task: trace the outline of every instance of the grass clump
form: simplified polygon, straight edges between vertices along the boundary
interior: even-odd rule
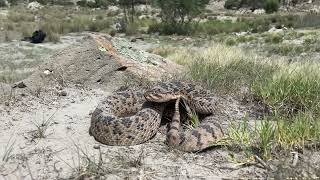
[[[300,113],[292,118],[287,118],[279,116],[275,116],[264,119],[258,123],[254,126],[250,126],[246,118],[239,123],[232,123],[228,131],[227,136],[227,144],[232,147],[238,149],[243,150],[248,158],[252,158],[252,156],[257,155],[261,157],[266,160],[273,159],[276,155],[276,153],[282,150],[289,151],[297,151],[301,152],[306,148],[311,146],[315,142],[319,142],[320,138],[320,119],[314,117],[308,113]]]
[[[311,111],[316,113],[320,113],[320,66],[315,63],[294,63],[289,65],[266,59],[262,59],[254,55],[235,48],[222,45],[216,45],[215,47],[204,49],[194,49],[178,50],[167,57],[189,68],[189,75],[193,80],[202,82],[208,87],[223,92],[238,92],[241,88],[245,87],[249,88],[254,95],[261,98],[264,103],[271,107],[273,111],[287,116],[300,111]]]
[[[276,46],[271,46],[266,48],[266,49],[269,54],[278,54],[282,56],[296,56],[302,54],[302,53],[311,51],[310,46],[306,46],[291,44],[289,44],[285,43],[287,44],[283,44]]]
[[[254,35],[242,35],[238,36],[236,41],[240,43],[253,42],[257,40],[257,37]]]
[[[249,89],[249,93],[257,100],[271,109],[265,116],[261,122],[256,121],[255,126],[250,125],[246,119],[238,123],[232,123],[228,130],[227,141],[229,145],[237,148],[243,150],[250,159],[261,157],[266,160],[273,158],[276,153],[280,150],[291,151],[302,151],[309,144],[320,141],[320,121],[319,117],[320,113],[320,68],[319,64],[312,62],[304,62],[288,64],[269,59],[262,59],[248,52],[244,52],[234,47],[230,47],[223,45],[216,45],[215,47],[204,49],[195,49],[177,50],[172,54],[167,57],[186,66],[189,68],[189,77],[194,80],[202,83],[216,91],[231,94],[240,92],[241,88],[246,87]]]
[[[231,46],[233,46],[237,44],[237,42],[235,38],[231,37],[227,38],[225,41],[226,45]]]
[[[139,29],[138,24],[134,23],[130,23],[128,24],[127,24],[125,29],[124,30],[126,35],[130,35],[128,36],[138,34],[139,32],[138,27]]]
[[[9,84],[15,82],[16,82],[27,77],[32,74],[32,72],[26,71],[20,71],[22,72],[15,70],[3,70],[3,72],[0,72],[0,82],[9,83]]]
[[[41,123],[37,122],[32,122],[33,124],[36,128],[36,130],[32,131],[32,139],[45,138],[47,137],[47,132],[48,128],[54,123],[52,121],[55,114],[56,113],[52,114],[48,119],[43,118]]]
[[[150,53],[159,55],[165,58],[172,54],[176,51],[176,48],[172,47],[161,47],[157,48],[149,49],[148,52],[150,52]]]
[[[226,92],[236,92],[244,86],[250,86],[253,82],[262,78],[271,77],[273,72],[277,69],[277,67],[267,63],[260,61],[254,56],[249,54],[247,55],[239,49],[222,45],[217,45],[213,47],[206,49],[198,49],[192,51],[188,49],[184,51],[179,51],[167,57],[181,64],[189,67],[189,75],[193,80],[203,82],[209,87],[215,90]]]
[[[282,42],[283,40],[283,35],[282,35],[278,33],[270,33],[272,34],[268,34],[265,40],[266,43],[272,43],[277,44]]]
[[[35,16],[30,12],[25,10],[23,10],[20,12],[15,11],[11,10],[10,12],[9,10],[8,17],[7,15],[8,20],[14,23],[27,22],[33,22],[35,20]]]
[[[268,78],[264,81],[255,82],[252,88],[253,92],[263,98],[263,101],[270,105],[274,110],[289,114],[294,113],[300,111],[309,111],[320,112],[320,90],[320,82],[319,65],[315,64],[294,64],[286,68],[282,68],[281,70],[274,74],[272,78]]]
[[[10,161],[8,160],[12,157],[12,153],[14,149],[15,143],[16,142],[14,139],[13,143],[11,140],[12,138],[11,136],[7,143],[5,147],[4,148],[4,154],[3,154],[1,159],[3,163]]]
[[[297,150],[301,150],[305,148],[305,145],[308,145],[313,142],[318,142],[320,139],[320,119],[315,117],[313,117],[313,115],[309,113],[300,113],[298,114],[292,118],[288,119],[289,118],[279,118],[277,121],[277,125],[275,131],[275,138],[277,142],[278,143],[276,144],[285,149]]]
[[[190,73],[193,79],[199,81],[205,82],[209,87],[216,88],[222,87],[226,91],[231,91],[235,92],[239,90],[243,86],[249,86],[255,81],[260,78],[260,76],[270,75],[274,68],[271,66],[262,65],[258,63],[252,62],[244,62],[240,60],[233,61],[227,64],[223,65],[219,64],[219,62],[210,62],[203,67],[204,59],[199,58],[194,61],[190,66]]]

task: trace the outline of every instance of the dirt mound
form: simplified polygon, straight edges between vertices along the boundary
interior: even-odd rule
[[[23,81],[28,88],[33,89],[41,87],[49,87],[77,85],[93,88],[98,88],[112,90],[116,89],[123,85],[133,81],[154,80],[160,79],[164,75],[171,75],[182,70],[182,67],[172,62],[166,60],[159,56],[135,49],[133,44],[121,38],[113,38],[110,36],[99,34],[88,33],[88,36],[83,39],[82,43],[65,49],[50,57],[48,61],[43,64],[27,79]]]

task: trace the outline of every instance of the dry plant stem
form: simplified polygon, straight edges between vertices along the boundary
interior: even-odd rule
[[[272,168],[264,161],[259,157],[256,155],[254,156],[257,161],[265,168],[269,170],[272,170]]]

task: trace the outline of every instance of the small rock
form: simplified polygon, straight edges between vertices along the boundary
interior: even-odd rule
[[[250,32],[236,32],[235,35],[238,36],[244,36],[250,34]]]
[[[265,10],[263,9],[258,9],[254,10],[253,14],[260,15],[261,14],[265,14]]]
[[[58,91],[57,95],[58,93],[58,96],[67,96],[67,92],[65,91]]]
[[[49,75],[53,72],[49,70],[45,70],[43,73],[46,75]]]
[[[274,27],[273,27],[267,31],[270,33],[282,33],[285,31],[282,29],[278,29]]]
[[[64,89],[60,86],[58,85],[54,87],[58,90],[62,90]]]
[[[91,110],[89,113],[89,115],[92,115],[93,111]]]
[[[100,145],[94,145],[93,148],[96,149],[100,149]]]

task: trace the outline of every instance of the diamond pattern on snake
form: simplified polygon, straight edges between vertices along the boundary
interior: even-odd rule
[[[116,92],[110,96],[106,97],[98,106],[92,114],[91,123],[89,130],[89,134],[93,136],[98,142],[108,145],[123,146],[127,146],[140,144],[146,142],[156,135],[160,127],[161,119],[169,114],[172,118],[167,136],[167,144],[172,148],[187,152],[191,152],[200,151],[209,147],[224,136],[223,131],[218,123],[214,121],[202,121],[199,126],[190,130],[185,130],[182,128],[181,113],[178,105],[183,104],[188,114],[194,112],[206,115],[209,119],[216,110],[216,105],[217,101],[215,97],[202,88],[191,83],[176,81],[160,83],[153,87],[145,91],[130,91]],[[175,107],[170,106],[173,102]]]

